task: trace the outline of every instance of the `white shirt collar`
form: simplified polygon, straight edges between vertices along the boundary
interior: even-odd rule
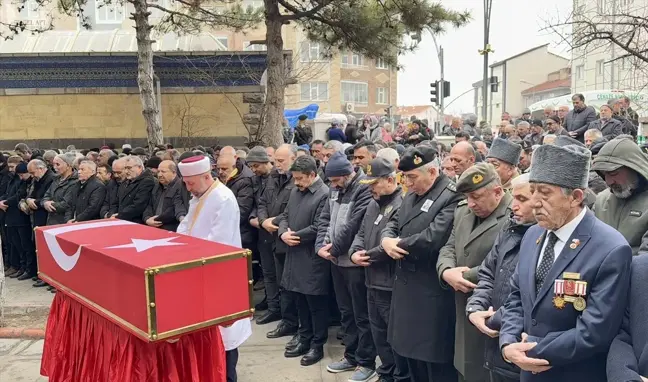
[[[557,236],[559,240],[565,243],[568,241],[571,236],[585,216],[587,209],[586,207],[583,207],[581,212],[573,219],[555,231],[551,231]]]

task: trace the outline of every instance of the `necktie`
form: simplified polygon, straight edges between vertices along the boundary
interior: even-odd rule
[[[558,239],[556,235],[553,232],[549,232],[547,236],[547,244],[543,253],[541,261],[537,269],[536,274],[536,296],[542,287],[547,276],[554,262],[554,247]]]

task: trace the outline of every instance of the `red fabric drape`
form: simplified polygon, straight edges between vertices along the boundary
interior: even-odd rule
[[[163,341],[156,343],[149,343],[142,341],[65,294],[58,292],[54,298],[47,324],[41,367],[41,375],[49,377],[49,382],[222,382],[226,381],[225,352],[218,326],[181,336],[176,344]]]

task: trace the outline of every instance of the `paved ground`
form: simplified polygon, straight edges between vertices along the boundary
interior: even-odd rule
[[[325,348],[325,359],[318,364],[310,367],[300,367],[299,358],[289,359],[283,357],[284,346],[289,338],[270,340],[265,337],[265,333],[274,328],[274,324],[253,327],[253,335],[240,349],[240,356],[238,368],[240,382],[339,382],[346,381],[350,373],[335,375],[326,372],[326,364],[341,357],[344,349],[335,338],[336,328],[332,328],[329,343]],[[47,379],[39,376],[43,340],[0,339],[0,382],[25,382],[46,381]],[[27,323],[38,321],[32,316],[37,316],[51,303],[52,295],[41,288],[31,288],[31,283],[14,281],[13,279],[8,281],[7,311],[12,312],[12,323]],[[24,312],[17,316],[13,313]]]

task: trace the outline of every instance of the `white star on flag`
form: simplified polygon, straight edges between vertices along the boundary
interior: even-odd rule
[[[172,242],[170,241],[179,237],[173,237],[167,238],[154,240],[138,239],[131,239],[132,243],[130,244],[119,245],[110,247],[106,247],[105,249],[114,249],[135,248],[138,253],[145,251],[149,249],[157,247],[172,246],[177,246],[186,245],[186,243],[180,243]]]

